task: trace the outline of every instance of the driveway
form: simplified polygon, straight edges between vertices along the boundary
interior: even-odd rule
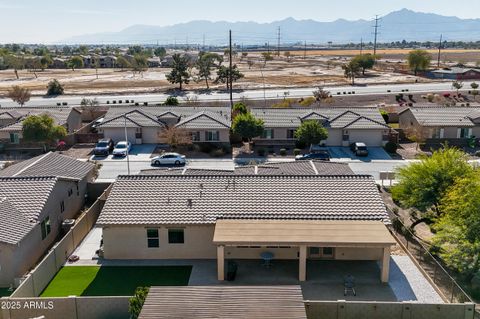
[[[151,156],[157,145],[155,144],[140,144],[138,145],[133,145],[129,154],[129,161],[149,161]],[[90,159],[95,160],[102,162],[111,160],[112,161],[127,161],[126,157],[113,157],[113,154],[106,157],[102,156],[98,156],[92,155]]]
[[[343,160],[347,161],[356,160],[364,162],[369,162],[373,160],[391,160],[391,158],[387,152],[381,147],[368,147],[369,152],[369,156],[360,157],[356,156],[350,149],[349,147],[338,147],[328,147],[330,153],[333,160]]]

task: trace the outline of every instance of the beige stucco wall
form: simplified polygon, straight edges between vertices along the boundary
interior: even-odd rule
[[[68,133],[72,133],[82,127],[82,117],[81,113],[73,109],[72,109],[68,117],[67,118],[67,123]]]
[[[18,245],[9,245],[3,244],[0,248],[0,263],[2,267],[0,271],[0,286],[8,286],[14,283],[14,279],[22,276],[36,265],[38,261],[53,244],[61,228],[61,223],[66,219],[75,217],[83,206],[87,183],[85,179],[79,183],[79,195],[77,195],[76,186],[76,182],[66,181],[59,181],[54,188],[41,213],[35,226],[22,240]],[[51,232],[46,238],[42,240],[41,233],[40,223],[46,216],[50,216]],[[65,206],[65,211],[61,214],[60,203],[63,199]],[[68,196],[69,189],[73,190],[72,196]],[[10,246],[10,253],[5,247]],[[8,260],[4,264],[3,260]]]
[[[216,259],[216,246],[212,243],[214,231],[214,225],[205,225],[207,226],[156,227],[136,226],[114,227],[107,227],[103,229],[104,249],[104,255],[106,259]],[[185,228],[184,237],[185,244],[168,244],[168,228],[176,229],[181,228]],[[159,248],[147,248],[147,228],[159,228]]]
[[[222,143],[229,143],[229,138],[230,130],[226,128],[225,129],[221,129],[203,130],[193,130],[195,129],[188,130],[186,131],[193,132],[200,132],[200,141],[195,141],[198,142],[203,142]],[[207,131],[219,131],[219,141],[207,141],[205,138],[205,132]]]
[[[334,255],[336,260],[380,260],[383,255],[383,248],[356,248],[336,247]]]
[[[110,138],[116,143],[120,141],[124,141],[125,139],[125,132],[124,128],[109,128],[105,127],[100,129],[99,132],[103,133],[104,137],[106,138]],[[128,140],[133,144],[134,144],[136,139],[135,138],[136,129],[134,128],[127,128],[127,132]]]

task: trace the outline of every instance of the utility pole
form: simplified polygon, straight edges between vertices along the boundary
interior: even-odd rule
[[[202,49],[205,50],[205,34],[203,34],[203,44]]]
[[[440,66],[441,52],[442,46],[443,34],[441,34],[438,48],[438,52],[437,67],[439,70]]]
[[[233,77],[232,70],[233,72],[232,55],[232,32],[230,29],[229,34],[229,77],[228,82],[229,80],[230,96],[230,100],[231,108],[233,111],[233,90],[232,86],[233,82]]]
[[[268,41],[267,44],[267,52],[270,53],[270,46]]]
[[[279,58],[280,54],[280,50],[281,34],[281,29],[282,28],[278,27],[277,45],[277,55]]]
[[[360,55],[364,54],[363,53],[363,38],[361,38],[360,49]]]
[[[126,152],[127,166],[127,170],[129,176],[130,174],[130,166],[129,155],[129,151],[128,144],[130,143],[128,139],[127,128],[127,113],[125,113],[124,116],[124,124],[125,142],[127,143],[126,147],[127,147]]]
[[[376,55],[377,47],[377,46],[378,28],[380,27],[378,23],[380,19],[380,17],[379,19],[377,14],[375,17],[374,34],[374,53],[373,51],[374,56]]]
[[[307,51],[307,41],[305,41],[304,46],[304,61],[306,59]]]

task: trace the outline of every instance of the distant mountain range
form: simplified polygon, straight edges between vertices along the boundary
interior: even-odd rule
[[[207,45],[223,45],[228,43],[228,30],[232,30],[235,44],[253,45],[264,44],[268,42],[272,45],[276,45],[278,28],[280,27],[281,41],[287,44],[308,42],[318,44],[331,42],[335,44],[340,44],[353,42],[358,43],[362,37],[364,42],[373,41],[373,22],[364,20],[349,21],[342,19],[331,22],[322,22],[311,20],[296,20],[292,18],[282,20],[269,23],[245,22],[229,22],[223,21],[215,22],[199,20],[167,26],[134,25],[118,32],[99,33],[76,36],[60,41],[58,43],[75,44],[162,44],[203,44],[204,38]],[[438,41],[441,33],[446,41],[475,41],[480,40],[480,19],[461,19],[457,17],[448,17],[435,14],[415,12],[407,9],[403,9],[389,14],[381,18],[378,41],[382,42],[403,41]]]

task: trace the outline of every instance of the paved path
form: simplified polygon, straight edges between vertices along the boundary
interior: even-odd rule
[[[418,301],[422,303],[443,303],[443,301],[438,294],[408,256],[391,256],[391,262],[389,283],[394,293],[399,301]]]

